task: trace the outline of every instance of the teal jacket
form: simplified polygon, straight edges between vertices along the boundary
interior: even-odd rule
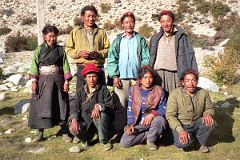
[[[119,34],[117,36],[114,40],[109,50],[108,55],[107,71],[109,77],[111,78],[115,76],[119,76],[120,74],[118,65],[119,61],[120,45],[123,33]],[[146,65],[149,65],[150,61],[150,56],[149,49],[146,42],[145,38],[141,35],[139,33],[135,32],[135,35],[137,39],[138,47],[137,52],[140,64],[139,63],[139,67]]]

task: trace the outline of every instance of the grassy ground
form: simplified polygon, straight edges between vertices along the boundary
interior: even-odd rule
[[[105,152],[100,144],[96,144],[89,149],[80,153],[71,153],[67,150],[71,147],[76,145],[75,144],[69,143],[64,143],[60,137],[54,137],[60,127],[57,127],[46,130],[45,137],[53,137],[48,140],[38,143],[25,143],[24,141],[26,137],[34,137],[34,135],[28,127],[27,129],[27,121],[22,119],[25,115],[13,115],[14,106],[18,100],[29,98],[29,94],[9,93],[9,99],[0,103],[0,132],[3,132],[11,127],[16,129],[16,131],[8,135],[4,134],[0,136],[0,159],[15,159],[19,160],[24,159],[44,159],[48,160],[55,159],[53,160],[68,159],[79,159],[100,160],[104,159],[109,160],[115,159],[124,160],[148,160],[152,159],[169,160],[173,160],[177,159],[182,160],[203,160],[208,159],[215,160],[235,160],[239,159],[240,155],[240,101],[236,98],[240,96],[240,85],[234,85],[219,93],[210,93],[215,105],[219,106],[228,100],[233,106],[229,108],[216,108],[216,119],[218,126],[209,139],[209,145],[211,148],[211,152],[207,154],[203,154],[196,151],[188,152],[184,152],[172,145],[161,146],[157,151],[150,151],[145,148],[145,145],[141,145],[126,149],[121,147],[118,143],[113,145],[114,147],[112,150]],[[41,149],[42,148],[46,149],[41,153],[30,153],[29,151],[33,149]],[[228,92],[230,96],[224,96],[223,92]]]

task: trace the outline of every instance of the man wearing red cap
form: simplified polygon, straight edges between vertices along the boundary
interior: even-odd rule
[[[97,130],[100,143],[102,144],[105,150],[110,150],[112,147],[111,143],[108,142],[108,133],[109,117],[108,113],[113,109],[113,104],[111,96],[109,91],[106,86],[100,85],[98,82],[98,77],[100,70],[96,65],[92,64],[87,64],[82,71],[82,75],[86,81],[86,84],[80,88],[76,94],[74,99],[74,103],[70,107],[70,132],[75,136],[73,142],[77,142],[79,140],[78,136],[81,132],[82,137],[81,138],[83,141],[88,142],[92,139],[91,135],[94,135],[95,131]]]

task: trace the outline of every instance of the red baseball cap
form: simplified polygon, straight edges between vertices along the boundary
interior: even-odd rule
[[[100,69],[94,64],[87,64],[84,68],[81,73],[83,77],[84,75],[84,77],[89,73],[97,73],[97,75],[100,71]]]

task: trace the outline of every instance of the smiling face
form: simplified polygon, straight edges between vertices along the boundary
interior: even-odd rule
[[[197,79],[195,75],[190,73],[190,74],[185,75],[183,80],[182,82],[185,88],[187,93],[190,95],[194,94],[197,86]]]
[[[85,12],[81,17],[82,20],[84,24],[84,27],[88,29],[88,28],[92,28],[94,26],[96,19],[97,16],[95,12],[90,10],[89,10],[85,11]]]
[[[146,89],[151,89],[153,84],[153,75],[149,72],[145,73],[144,75],[140,80],[140,81],[142,88],[143,89],[148,90]]]
[[[135,24],[134,19],[132,17],[128,16],[129,17],[125,17],[122,22],[122,27],[127,35],[130,34],[132,34],[134,32],[134,28]]]
[[[52,45],[56,44],[57,40],[57,34],[54,33],[54,32],[50,32],[45,35],[44,36],[44,41],[50,46],[54,46]]]
[[[168,15],[163,15],[160,19],[160,23],[162,28],[164,32],[169,33],[171,32],[173,26],[173,22],[174,22],[172,18]]]

